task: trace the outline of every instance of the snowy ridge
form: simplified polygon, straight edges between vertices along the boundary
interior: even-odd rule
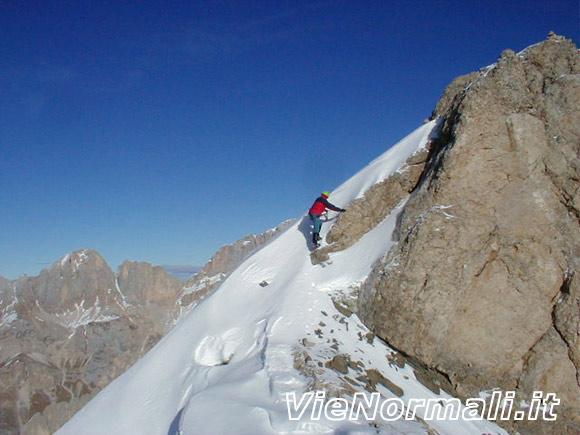
[[[205,277],[191,286],[184,288],[181,298],[186,295],[196,292],[208,286],[218,283],[224,279],[226,275],[225,273],[220,273],[209,277]]]
[[[177,315],[173,324],[177,323],[181,317],[185,315],[195,308],[198,304],[198,302],[190,303],[191,304],[184,303],[184,298],[190,295],[200,292],[204,293],[206,289],[217,285],[225,279],[226,275],[225,273],[217,273],[219,274],[203,278],[192,285],[184,287],[184,288],[177,301],[177,305],[180,313]]]
[[[496,69],[499,63],[495,62],[479,70],[480,78],[484,78],[488,76],[490,72]],[[516,54],[520,59],[524,60],[530,51],[534,48],[541,45],[544,42],[538,42],[540,43],[535,43],[525,48],[517,53]],[[466,86],[465,91],[469,90],[476,81],[472,81]],[[558,43],[562,41],[555,39],[553,40]]]
[[[307,247],[309,235],[299,221],[241,264],[223,283],[220,288],[181,319],[171,331],[141,360],[101,392],[57,433],[68,434],[138,433],[143,434],[241,434],[410,433],[423,434],[433,429],[440,433],[506,433],[488,421],[433,421],[428,424],[420,419],[378,423],[378,429],[365,421],[334,421],[324,416],[314,420],[307,411],[297,420],[290,420],[286,401],[288,392],[298,397],[309,390],[344,391],[347,383],[356,391],[364,391],[364,370],[376,370],[396,386],[375,385],[384,398],[400,397],[405,403],[414,398],[439,398],[448,396],[434,393],[417,381],[411,367],[399,367],[387,360],[393,351],[377,339],[369,339],[369,332],[354,315],[347,317],[333,304],[330,294],[345,293],[360,286],[370,271],[373,263],[387,252],[393,244],[390,237],[403,201],[393,213],[348,249],[332,254],[326,267],[312,266]],[[343,207],[400,168],[410,155],[423,148],[436,125],[435,120],[421,127],[359,172],[333,192],[331,201]],[[338,360],[350,355],[351,365],[338,371],[326,368],[330,360]],[[323,235],[329,230],[330,223],[323,227]]]

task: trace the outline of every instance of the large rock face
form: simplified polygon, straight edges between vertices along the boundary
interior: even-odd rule
[[[124,302],[130,306],[138,306],[141,315],[146,315],[153,323],[153,330],[156,336],[162,337],[170,328],[178,317],[176,302],[183,289],[183,282],[165,272],[161,267],[142,262],[125,261],[119,268],[118,275],[119,288],[124,297]]]
[[[509,50],[503,53],[497,64],[482,71],[460,78],[450,86],[434,113],[445,121],[440,137],[431,146],[431,154],[420,183],[402,212],[394,238],[399,242],[375,269],[360,293],[359,306],[361,319],[377,334],[398,349],[447,375],[461,395],[477,397],[479,391],[497,388],[516,390],[523,400],[530,400],[533,391],[555,392],[561,400],[556,423],[540,421],[515,423],[518,430],[535,433],[580,433],[580,287],[577,273],[580,263],[580,56],[572,41],[553,35],[546,41],[517,54]]]

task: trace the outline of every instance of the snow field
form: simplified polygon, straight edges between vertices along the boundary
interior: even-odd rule
[[[312,266],[307,246],[310,237],[303,222],[298,222],[257,252],[236,269],[215,292],[179,321],[174,328],[142,359],[100,393],[61,429],[58,434],[216,434],[283,434],[378,433],[367,421],[333,421],[323,417],[314,421],[307,412],[300,420],[289,420],[286,393],[304,394],[315,380],[321,385],[341,387],[347,376],[356,386],[359,372],[351,367],[342,375],[330,369],[316,370],[337,355],[347,355],[364,369],[375,369],[404,391],[400,399],[447,397],[444,393],[437,395],[417,381],[412,369],[389,364],[387,357],[393,351],[378,339],[371,341],[364,338],[369,332],[355,316],[345,317],[333,304],[330,294],[346,293],[362,284],[374,262],[386,253],[392,245],[391,236],[399,209],[404,206],[404,201],[384,221],[345,251],[333,253],[327,266]],[[434,121],[419,128],[336,189],[331,195],[332,202],[343,207],[400,168],[410,155],[423,148],[436,125]],[[428,424],[441,434],[505,433],[491,422],[432,421]],[[380,425],[380,433],[426,434],[430,427],[420,420],[407,421],[403,419]],[[317,373],[313,379],[296,367],[296,353],[306,351],[311,358],[310,365]],[[399,397],[378,383],[377,390],[386,398]],[[325,236],[330,227],[330,223],[324,225],[321,236]]]

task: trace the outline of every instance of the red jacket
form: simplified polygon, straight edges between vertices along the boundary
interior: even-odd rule
[[[309,210],[309,214],[317,215],[319,216],[326,211],[327,208],[334,211],[344,211],[344,210],[332,204],[328,201],[326,196],[323,195],[316,199],[316,200]]]

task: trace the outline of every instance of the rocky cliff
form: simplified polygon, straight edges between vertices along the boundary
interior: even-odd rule
[[[141,262],[125,261],[115,274],[97,252],[85,249],[68,254],[35,277],[24,277],[12,282],[0,277],[0,434],[49,434],[54,432],[99,391],[133,364],[161,339],[183,313],[190,310],[217,287],[238,264],[278,234],[287,224],[283,225],[260,235],[249,236],[220,250],[202,271],[184,283],[165,272],[162,268]]]
[[[451,84],[433,114],[441,120],[440,136],[430,144],[430,154],[409,199],[400,214],[394,238],[398,243],[375,268],[361,290],[358,305],[360,317],[377,335],[408,356],[445,375],[462,397],[475,397],[482,391],[497,388],[516,391],[519,399],[529,401],[534,391],[555,392],[561,400],[557,422],[519,421],[506,423],[508,428],[525,433],[580,433],[580,286],[578,276],[580,258],[580,55],[573,42],[552,34],[547,40],[518,54],[507,49],[497,63],[481,71],[460,78]]]

